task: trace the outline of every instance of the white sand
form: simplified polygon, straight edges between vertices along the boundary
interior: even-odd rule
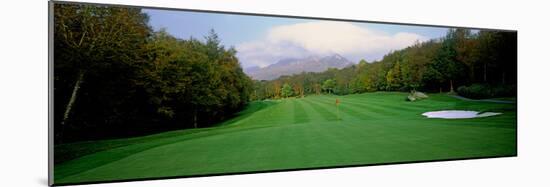
[[[479,114],[479,112],[475,111],[452,110],[451,110],[446,110],[442,111],[436,111],[428,112],[421,114],[429,118],[433,118],[454,119],[465,119],[470,118],[487,117],[492,116],[499,115],[502,113],[490,112],[486,112]]]

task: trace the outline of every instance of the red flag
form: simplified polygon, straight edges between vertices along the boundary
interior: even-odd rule
[[[340,104],[340,101],[337,97],[335,104],[338,105]]]

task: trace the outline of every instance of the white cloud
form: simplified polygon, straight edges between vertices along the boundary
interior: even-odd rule
[[[427,38],[414,33],[401,32],[393,34],[389,34],[385,32],[357,26],[351,23],[331,21],[318,21],[316,22],[311,22],[280,26],[272,28],[263,39],[237,45],[238,54],[245,67],[257,65],[262,67],[274,63],[281,58],[296,57],[301,57],[313,54],[321,55],[325,54],[336,53],[346,56],[365,56],[362,58],[373,59],[372,55],[379,56],[393,50],[404,48],[411,45],[416,41],[425,41]]]
[[[265,41],[254,41],[240,44],[236,46],[238,53],[237,55],[243,64],[244,67],[254,66],[258,66],[263,67],[274,63],[283,58],[298,58],[310,54],[308,51],[298,46],[288,43],[281,42],[279,43],[273,43]]]

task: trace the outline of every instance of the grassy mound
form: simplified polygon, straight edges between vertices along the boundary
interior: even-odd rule
[[[428,98],[428,96],[424,93],[417,91],[411,91],[411,92],[406,98],[407,101],[415,101]]]

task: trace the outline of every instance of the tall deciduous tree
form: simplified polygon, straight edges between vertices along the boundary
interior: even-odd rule
[[[333,79],[328,79],[323,82],[322,89],[326,91],[328,94],[332,94],[336,85],[336,81]]]
[[[453,85],[453,80],[455,81],[464,77],[465,68],[464,64],[457,60],[458,55],[456,50],[456,46],[458,42],[458,37],[462,33],[461,29],[450,29],[445,39],[443,40],[442,45],[435,57],[433,66],[436,71],[438,71],[442,78],[449,83],[449,89],[451,92],[454,90]]]
[[[286,83],[282,86],[281,91],[281,96],[285,98],[287,98],[293,95],[294,94],[292,88],[289,84]]]
[[[56,48],[55,54],[56,64],[63,69],[56,75],[65,76],[63,80],[73,80],[72,87],[64,111],[61,124],[65,124],[71,113],[74,105],[78,98],[79,92],[88,75],[101,72],[101,69],[125,66],[132,66],[140,57],[141,48],[150,32],[147,15],[143,14],[140,9],[132,8],[107,7],[92,5],[75,5],[57,4],[54,9],[55,31],[54,41]]]

